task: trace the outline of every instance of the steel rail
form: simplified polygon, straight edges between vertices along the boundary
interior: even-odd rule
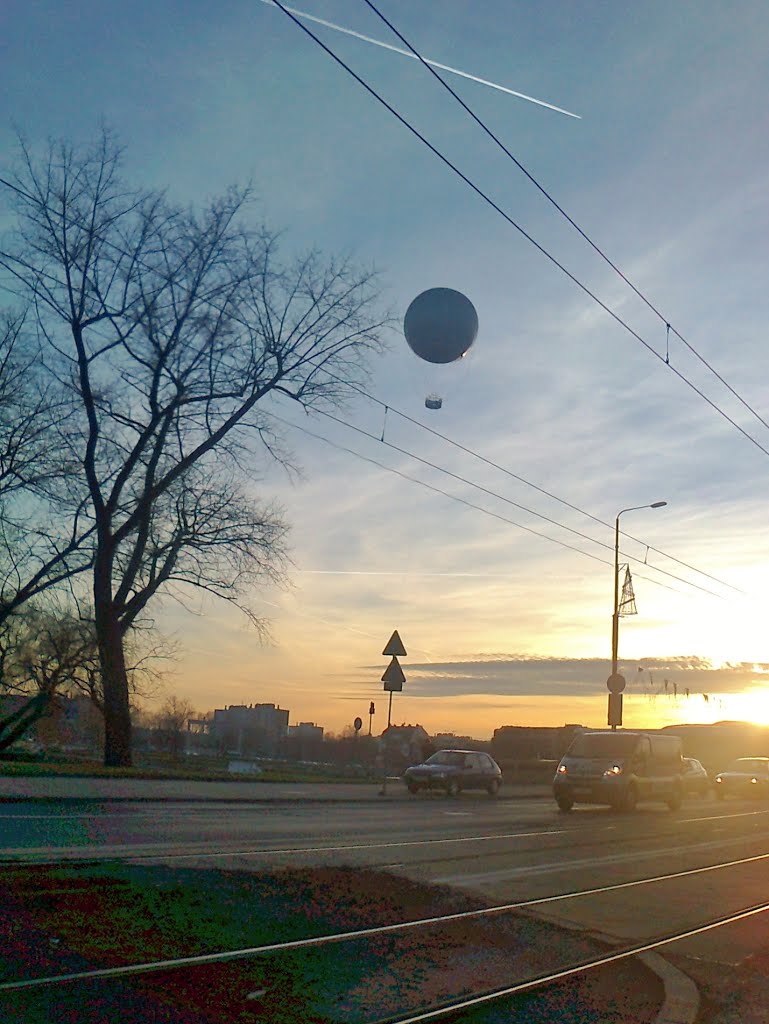
[[[487,917],[513,911],[687,877],[757,862],[769,859],[769,852],[735,860],[683,870],[631,881],[472,910],[312,937],[232,950],[105,968],[0,983],[0,993],[32,989],[101,978],[112,978],[159,972],[206,964],[239,960],[265,954],[299,949],[406,931],[422,927],[475,918]],[[699,932],[768,909],[768,903],[744,909],[734,917],[720,919],[701,927]],[[657,947],[653,945],[639,947],[637,952]],[[573,973],[587,968],[583,965],[569,970]],[[658,945],[675,939],[654,940]],[[536,984],[547,983],[539,979]],[[684,938],[689,932],[679,935]]]
[[[418,1024],[506,998],[561,981],[588,970],[618,962],[633,956],[652,951],[681,940],[692,937],[725,925],[731,924],[769,910],[769,902],[751,906],[731,915],[716,919],[699,926],[624,948],[602,956],[585,960],[576,965],[503,988],[493,990],[404,1017],[399,1016],[382,1019],[370,1024]]]

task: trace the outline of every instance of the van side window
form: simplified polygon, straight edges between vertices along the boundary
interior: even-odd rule
[[[635,751],[635,758],[642,761],[649,761],[651,757],[651,745],[648,737],[640,737]]]

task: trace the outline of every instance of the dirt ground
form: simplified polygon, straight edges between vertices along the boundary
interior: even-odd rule
[[[524,915],[509,913],[415,928],[405,932],[337,942],[321,946],[116,979],[73,982],[0,995],[0,1018],[11,1024],[92,1024],[132,1021],[154,1024],[349,1024],[387,1020],[519,981],[588,958],[603,950],[594,941]],[[388,873],[344,868],[319,868],[259,873],[104,864],[90,867],[29,867],[0,871],[0,982],[256,946],[476,909],[482,904],[446,889],[423,886]],[[638,962],[630,960],[488,1008],[451,1017],[454,1021],[587,1024],[652,1024],[663,1000],[660,982]]]

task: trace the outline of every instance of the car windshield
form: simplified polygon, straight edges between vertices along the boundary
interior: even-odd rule
[[[465,761],[465,755],[459,752],[442,750],[435,753],[426,760],[425,764],[443,766],[453,766],[460,767],[464,765]]]
[[[758,758],[753,759],[749,758],[743,758],[732,761],[726,770],[735,772],[754,773],[761,772],[766,773],[768,769],[767,766],[769,762]]]
[[[587,733],[576,737],[568,750],[568,756],[592,758],[606,758],[631,756],[637,744],[639,738],[635,735],[611,733]]]

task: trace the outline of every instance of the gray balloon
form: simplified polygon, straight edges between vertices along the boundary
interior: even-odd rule
[[[463,357],[472,345],[477,335],[479,323],[476,311],[471,301],[463,294],[453,289],[439,287],[426,290],[417,296],[408,307],[404,320],[404,333],[407,343],[417,356],[430,363],[439,364],[451,363]]]

